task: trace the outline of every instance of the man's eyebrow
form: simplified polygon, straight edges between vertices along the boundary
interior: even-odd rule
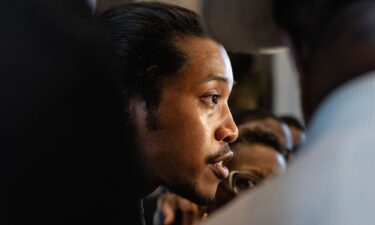
[[[229,83],[228,79],[225,77],[224,77],[217,75],[210,75],[202,79],[200,83],[203,83],[213,81],[218,81],[226,83]]]

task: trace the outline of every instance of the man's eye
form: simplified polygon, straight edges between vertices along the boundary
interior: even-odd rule
[[[211,102],[216,105],[217,103],[218,105],[218,100],[219,96],[217,95],[212,95],[211,98]]]
[[[214,106],[218,104],[219,98],[220,96],[216,94],[211,94],[213,95],[207,95],[202,97],[203,100],[208,102],[211,106]]]

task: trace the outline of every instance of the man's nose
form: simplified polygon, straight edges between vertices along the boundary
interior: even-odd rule
[[[219,141],[222,141],[228,143],[232,142],[236,140],[238,136],[238,129],[229,110],[228,109],[229,113],[226,116],[225,120],[224,120],[222,125],[215,131],[215,139]]]

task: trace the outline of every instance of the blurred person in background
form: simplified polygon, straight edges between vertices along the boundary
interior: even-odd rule
[[[260,108],[256,108],[252,109],[245,109],[240,111],[234,115],[234,119],[236,124],[246,126],[250,128],[254,128],[259,127],[263,129],[263,130],[267,130],[277,136],[285,151],[284,154],[285,155],[288,149],[292,149],[293,143],[292,134],[288,126],[277,117],[274,113],[269,110]]]
[[[243,0],[226,1],[206,0],[203,9],[209,27],[211,21],[221,21],[220,29],[224,30],[236,26],[237,31],[233,36],[248,36],[247,43],[253,43],[248,32],[254,28],[253,14],[261,12],[279,26],[277,30],[282,34],[286,44],[290,48],[299,73],[304,116],[307,123],[309,132],[305,145],[300,151],[300,155],[289,168],[287,173],[280,179],[274,179],[272,184],[251,195],[244,196],[216,216],[209,217],[206,224],[231,224],[235,225],[248,224],[272,224],[305,225],[316,224],[327,225],[372,224],[375,218],[372,207],[375,200],[374,165],[375,104],[373,100],[375,96],[375,2],[371,0],[308,0],[304,1],[294,0],[275,0],[271,1]],[[231,21],[226,14],[228,13],[240,23],[225,23]],[[221,36],[217,29],[214,35]],[[246,45],[245,39],[240,45]],[[262,27],[272,28],[266,24]]]
[[[266,130],[262,130],[261,128],[249,128],[243,125],[239,126],[239,135],[238,140],[231,145],[234,153],[233,159],[227,164],[230,171],[230,175],[225,181],[220,184],[216,198],[215,204],[209,205],[206,211],[210,213],[232,200],[235,196],[264,183],[267,183],[267,180],[274,176],[282,174],[286,169],[286,161],[283,156],[284,148],[279,141],[276,135]]]

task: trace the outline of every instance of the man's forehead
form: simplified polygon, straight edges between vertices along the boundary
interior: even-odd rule
[[[212,74],[213,75],[209,75],[200,80],[199,83],[205,83],[209,82],[214,81],[222,82],[231,86],[233,86],[234,82],[234,81],[232,76],[226,76],[222,75]]]
[[[230,61],[228,56],[224,48],[219,44],[213,40],[209,38],[205,37],[189,37],[187,38],[179,39],[176,43],[179,49],[187,56],[187,60],[185,65],[181,73],[184,81],[192,82],[196,85],[212,82],[217,82],[222,83],[228,85],[232,87],[234,82],[233,79],[233,75]]]

